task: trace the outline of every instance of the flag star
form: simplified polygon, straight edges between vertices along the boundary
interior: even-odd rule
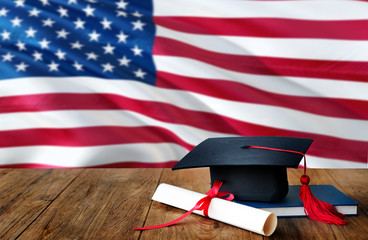
[[[46,26],[52,27],[55,22],[56,21],[54,21],[49,18],[46,20],[41,21],[43,22],[43,26],[45,27]]]
[[[69,0],[68,3],[69,4],[78,4],[77,1],[78,0]]]
[[[119,43],[122,42],[126,43],[126,38],[127,40],[128,35],[124,34],[123,31],[119,31],[121,32],[117,35],[116,36],[118,37],[118,41]]]
[[[126,12],[117,10],[116,13],[117,11],[117,17],[124,16],[122,17],[127,17],[127,13]]]
[[[139,78],[144,79],[144,75],[148,73],[141,71],[143,70],[139,68],[137,71],[133,71],[133,72],[137,78]]]
[[[103,26],[103,29],[111,29],[111,26],[109,26],[113,23],[110,21],[108,21],[105,17],[104,20],[100,22]]]
[[[87,5],[87,7],[82,9],[86,14],[87,18],[89,16],[94,16],[94,13],[92,13],[96,10],[95,9],[90,7],[90,5]]]
[[[83,65],[78,63],[76,60],[73,65],[77,71],[83,71]]]
[[[16,5],[16,7],[24,7],[25,0],[15,0],[14,2]]]
[[[65,31],[65,29],[63,29],[59,31],[56,31],[57,35],[57,38],[62,38],[67,39],[67,35],[71,33]]]
[[[34,38],[35,36],[35,32],[36,34],[37,30],[35,30],[31,27],[26,31],[25,31],[27,35],[27,38]]]
[[[0,11],[0,15],[2,18],[2,16],[6,17],[8,12],[10,11],[8,10],[7,9],[3,7]]]
[[[43,40],[38,43],[41,45],[41,49],[46,49],[44,48],[48,49],[50,47],[48,46],[50,43],[50,41],[48,41],[44,38]]]
[[[8,32],[7,31],[5,28],[3,31],[4,32],[0,34],[2,36],[3,40],[10,40],[10,34],[12,33]]]
[[[59,9],[57,10],[59,13],[61,18],[62,17],[69,17],[68,14],[68,10],[63,8],[60,6],[59,5]]]
[[[62,52],[59,48],[58,50],[55,54],[58,58],[60,60],[65,60],[65,58],[66,52]]]
[[[92,33],[88,34],[90,36],[90,40],[88,41],[98,41],[98,39],[100,36],[100,34],[99,34],[94,30]]]
[[[139,20],[135,21],[137,22],[131,22],[134,26],[133,25],[133,30],[135,30],[139,29],[139,30],[143,31],[143,26],[145,25],[147,25]]]
[[[20,28],[21,24],[21,22],[24,20],[17,18],[19,17],[15,17],[15,18],[11,20],[12,24],[12,28],[13,27],[19,26]]]
[[[87,57],[87,60],[94,59],[92,60],[97,60],[98,56],[99,55],[94,54],[96,53],[91,52],[90,53],[86,53]]]
[[[42,61],[42,59],[43,61],[42,54],[37,51],[36,51],[31,55],[34,57],[34,61],[38,61],[38,60]]]
[[[105,49],[104,54],[113,54],[113,52],[115,48],[116,47],[111,46],[109,42],[107,45],[103,47],[104,51]]]
[[[120,0],[120,2],[116,2],[117,6],[117,8],[126,9],[126,7],[128,4],[128,2],[123,1],[125,0]]]
[[[39,15],[41,11],[36,9],[37,8],[33,8],[30,12],[29,10],[29,16],[33,16],[38,17],[38,15]]]
[[[131,48],[131,49],[134,53],[135,56],[142,56],[142,53],[143,49],[138,48],[138,47],[136,44],[134,48]]]
[[[59,71],[58,66],[59,68],[59,64],[58,64],[53,61],[49,64],[48,65],[50,73],[52,71]]]
[[[132,61],[125,56],[121,57],[123,58],[118,59],[119,63],[120,66],[124,66],[129,67],[129,62],[130,62]]]
[[[85,45],[80,44],[79,41],[75,41],[77,42],[71,43],[72,47],[72,49],[79,49],[79,50]]]
[[[16,71],[18,72],[21,71],[26,71],[26,68],[30,66],[28,65],[23,62],[19,63],[21,64],[15,65],[17,69]]]
[[[93,3],[97,3],[97,0],[85,0],[88,2]]]
[[[109,63],[105,63],[107,64],[101,64],[101,65],[103,68],[103,72],[108,72],[106,71],[113,72],[113,70],[115,67]]]
[[[80,29],[84,29],[84,27],[85,21],[82,21],[79,17],[76,22],[75,20],[74,23],[76,25],[75,28],[77,29],[82,28]]]
[[[133,14],[132,12],[132,15],[139,18],[143,16],[143,14],[141,14],[137,11],[136,10]]]
[[[7,53],[6,55],[2,55],[3,59],[2,61],[4,62],[7,61],[11,62],[12,60],[15,56],[15,55],[10,54],[12,53]]]
[[[47,1],[49,0],[39,0],[43,5],[44,6],[50,5],[51,4]]]
[[[18,40],[17,44],[15,44],[19,49],[19,51],[26,50],[25,44]]]

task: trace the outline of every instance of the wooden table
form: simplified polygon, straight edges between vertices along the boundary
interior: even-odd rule
[[[167,183],[200,192],[205,193],[210,188],[208,168],[198,169],[171,171],[171,169],[54,169],[0,169],[0,239],[138,239],[258,239],[267,238],[257,234],[193,214],[188,217],[176,226],[146,231],[133,230],[132,227],[145,226],[166,223],[182,215],[184,211],[150,200],[159,183]],[[312,180],[311,184],[332,184],[359,203],[358,216],[351,216],[346,218],[350,223],[346,226],[336,226],[313,221],[307,218],[280,218],[275,232],[270,239],[368,239],[368,169],[352,170],[335,170],[309,169],[308,173]],[[289,175],[289,181],[291,185],[299,184],[299,178],[302,173],[302,169],[288,169]]]

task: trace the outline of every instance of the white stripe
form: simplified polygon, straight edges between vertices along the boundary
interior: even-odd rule
[[[207,138],[212,137],[224,137],[235,136],[237,135],[224,134],[212,132],[189,126],[179,124],[175,124],[159,121],[144,115],[130,111],[120,110],[70,110],[68,111],[64,110],[62,111],[28,112],[2,114],[0,120],[0,131],[23,129],[46,128],[72,128],[85,127],[106,126],[129,127],[154,126],[163,128],[169,131],[185,142],[194,146],[198,144]]]
[[[172,73],[177,75],[214,80],[224,80],[241,83],[269,92],[294,96],[323,97],[346,99],[364,100],[368,100],[368,82],[358,82],[338,80],[332,80],[296,77],[278,76],[270,76],[250,74],[245,74],[227,70],[206,63],[191,59],[178,57],[166,56],[154,56],[154,60],[158,71],[162,71]]]
[[[156,35],[162,37],[170,38],[188,44],[210,51],[228,54],[252,56],[277,57],[284,58],[292,58],[314,60],[364,61],[368,61],[368,41],[348,40],[319,39],[283,38],[263,38],[257,37],[217,36],[194,34],[186,33],[172,30],[157,25]]]
[[[158,143],[160,144],[127,144],[92,147],[65,147],[43,146],[4,148],[0,148],[0,165],[13,164],[27,164],[32,163],[58,166],[61,167],[89,167],[104,164],[109,164],[113,163],[124,162],[159,163],[176,160],[180,160],[188,151],[184,148],[176,144]],[[367,163],[359,163],[355,162],[321,158],[307,155],[308,168],[368,168]],[[303,161],[300,165],[303,166]]]
[[[171,161],[180,160],[188,151],[179,145],[167,143],[160,143],[158,144],[130,144],[114,145],[91,147],[60,147],[48,146],[26,147],[0,148],[0,165],[13,164],[24,164],[31,163],[44,164],[65,167],[89,167],[97,165],[124,162],[161,163]]]
[[[307,155],[307,168],[368,168],[368,158],[366,163],[355,162],[353,161],[347,161],[334,159],[330,159],[312,156]],[[302,160],[300,166],[304,166],[304,164]],[[307,172],[308,174],[308,169]]]
[[[23,90],[23,94],[40,92],[72,92],[77,93],[86,92],[108,92],[118,94],[122,94],[127,97],[134,99],[170,103],[185,109],[214,113],[242,121],[270,127],[321,134],[331,136],[348,139],[368,141],[368,121],[349,119],[336,118],[317,115],[295,110],[278,107],[256,104],[251,104],[219,99],[199,94],[182,91],[163,89],[133,81],[124,81],[100,80],[96,78],[35,78],[12,80],[16,84],[23,87],[18,89],[18,95]],[[42,87],[43,83],[51,85],[55,84],[54,89],[49,88],[45,89]],[[20,83],[27,82],[27,85],[34,85],[30,89]]]
[[[368,19],[368,3],[361,1],[275,1],[250,1],[228,0],[169,0],[154,0],[154,16],[187,16],[210,17],[228,17],[232,18],[243,17],[287,18],[319,20],[333,20]]]

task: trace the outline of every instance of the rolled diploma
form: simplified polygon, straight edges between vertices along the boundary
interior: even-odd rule
[[[274,213],[262,210],[244,205],[218,198],[213,198],[209,207],[208,214],[211,219],[217,220],[234,226],[267,236],[270,236],[275,231],[277,224],[277,217]],[[163,183],[158,186],[152,198],[151,199],[159,202],[175,207],[188,211],[194,207],[199,200],[207,195],[203,194],[178,187]],[[195,210],[194,213],[204,216],[202,211]]]

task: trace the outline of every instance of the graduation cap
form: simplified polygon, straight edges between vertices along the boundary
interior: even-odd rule
[[[220,189],[222,191],[227,191],[233,194],[238,201],[253,201],[276,202],[281,201],[288,193],[287,167],[297,168],[302,158],[304,157],[304,174],[300,179],[302,184],[299,195],[303,203],[306,215],[311,219],[327,223],[332,223],[338,225],[344,225],[348,223],[342,219],[344,215],[338,212],[331,204],[319,200],[312,194],[308,185],[310,180],[308,175],[306,175],[306,159],[305,154],[313,141],[314,140],[305,138],[277,137],[237,137],[211,138],[207,139],[198,145],[186,155],[171,169],[181,169],[203,167],[210,167],[211,183],[212,187],[216,180],[220,180],[223,184]]]
[[[180,169],[202,167],[210,167],[211,185],[217,179],[223,182],[221,190],[230,192],[234,194],[236,200],[241,201],[253,201],[276,202],[281,201],[286,195],[288,191],[287,167],[297,168],[305,152],[307,151],[313,140],[304,138],[278,137],[226,137],[224,138],[210,138],[202,142],[180,160],[173,168],[173,170]],[[287,151],[272,151],[266,148],[286,150]]]

